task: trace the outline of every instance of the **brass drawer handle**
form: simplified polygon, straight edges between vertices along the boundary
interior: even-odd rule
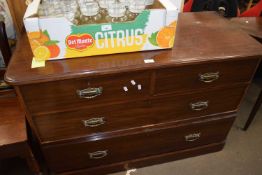
[[[81,90],[77,90],[77,94],[80,98],[91,99],[92,99],[102,94],[103,88],[101,87],[97,88],[89,88]]]
[[[220,77],[219,72],[208,72],[210,73],[199,74],[199,77],[200,81],[201,81],[205,83],[209,83],[213,82],[219,78]]]
[[[89,154],[89,158],[92,159],[101,159],[107,156],[108,155],[108,151],[106,150],[102,151],[99,151],[91,153],[87,153]]]
[[[87,120],[83,120],[83,123],[85,127],[95,127],[105,124],[105,121],[103,117],[99,118],[92,118]]]
[[[191,109],[195,111],[200,111],[206,109],[208,107],[208,103],[210,102],[206,101],[199,101],[201,102],[191,103],[190,105]]]
[[[201,133],[194,133],[192,134],[186,135],[185,137],[185,141],[189,142],[193,142],[197,140],[201,137]]]

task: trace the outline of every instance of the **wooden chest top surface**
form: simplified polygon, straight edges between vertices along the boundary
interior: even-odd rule
[[[240,28],[244,31],[248,33],[250,35],[258,38],[262,38],[262,17],[242,17],[240,18],[238,17],[234,18],[232,18],[231,21],[235,26]]]
[[[172,66],[178,66],[182,64],[192,64],[202,62],[218,61],[225,59],[232,59],[256,57],[262,56],[262,48],[260,44],[242,31],[231,25],[229,20],[220,17],[214,12],[201,12],[197,13],[184,13],[180,14],[177,26],[177,31],[175,45],[172,49],[157,51],[151,51],[100,56],[87,57],[70,59],[53,61],[47,61],[45,67],[32,69],[31,70],[32,54],[28,40],[26,35],[21,36],[5,77],[6,81],[13,85],[18,85],[35,83],[53,81],[64,79],[108,74],[125,72],[149,69],[153,69],[161,67]],[[151,64],[146,64],[143,60],[153,58],[155,62]]]

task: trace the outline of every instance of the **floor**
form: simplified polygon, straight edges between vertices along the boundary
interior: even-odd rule
[[[262,84],[262,81],[259,80],[251,86],[246,96],[241,105],[238,117],[228,137],[227,143],[223,151],[206,155],[186,159],[167,163],[143,168],[142,167],[129,175],[262,175],[262,136],[260,135],[262,132],[262,106],[248,131],[245,132],[241,130],[246,120],[260,90],[258,84]],[[21,160],[15,159],[0,161],[0,175],[31,175],[28,170],[25,163]],[[126,175],[126,172],[120,172],[111,175]]]

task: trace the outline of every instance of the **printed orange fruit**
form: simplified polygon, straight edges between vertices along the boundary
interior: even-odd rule
[[[47,60],[49,59],[51,54],[49,50],[46,46],[41,46],[37,47],[37,48],[33,50],[33,54],[34,54],[36,60],[38,61],[42,61]]]
[[[35,32],[31,32],[27,33],[28,38],[31,40],[31,39],[35,39],[40,38],[41,32],[37,31]]]
[[[48,36],[42,32],[30,32],[27,34],[30,41],[32,40],[36,40],[42,45],[46,42],[50,40]]]
[[[29,40],[32,50],[34,50],[38,47],[42,45],[37,41],[38,40],[32,39],[30,40]]]
[[[175,28],[173,27],[165,27],[161,29],[158,33],[156,38],[157,42],[158,45],[163,48],[167,48],[172,47],[173,42],[175,34]]]
[[[58,56],[60,53],[60,49],[57,45],[53,44],[55,45],[50,45],[46,47],[49,49],[50,53],[50,58],[54,58]]]
[[[175,21],[173,22],[167,26],[171,27],[176,27],[177,23],[177,21]]]
[[[42,45],[46,42],[50,40],[48,36],[43,33],[41,33],[40,38],[37,39],[37,41],[39,41]]]

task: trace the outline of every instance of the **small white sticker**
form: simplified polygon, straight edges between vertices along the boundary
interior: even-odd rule
[[[126,92],[128,92],[128,88],[125,86],[124,85],[123,90]]]
[[[102,31],[108,31],[112,30],[112,25],[102,25],[101,28]]]
[[[151,63],[155,63],[154,59],[145,59],[144,61],[146,64]]]
[[[136,87],[138,87],[138,90],[142,90],[142,85],[140,84]]]
[[[131,80],[131,83],[133,86],[136,85],[136,84],[135,80]]]

